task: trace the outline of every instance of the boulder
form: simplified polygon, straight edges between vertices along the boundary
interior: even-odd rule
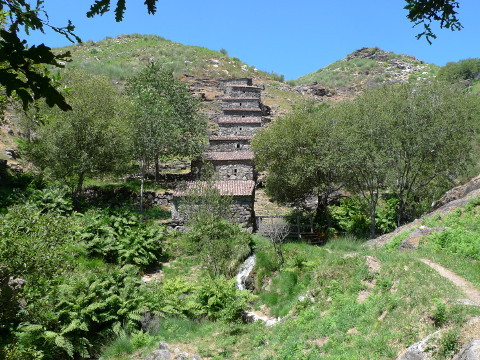
[[[147,356],[144,360],[169,360],[173,359],[173,355],[167,350],[155,350]]]
[[[435,232],[440,232],[446,229],[446,227],[438,227],[430,228],[425,226],[421,226],[416,229],[405,239],[401,242],[400,246],[400,250],[413,249],[418,248],[421,238],[422,238]]]
[[[433,350],[432,343],[434,343],[441,337],[442,330],[439,330],[429,335],[420,341],[414,344],[407,348],[405,352],[396,359],[399,360],[428,360],[432,359],[431,355],[429,351]]]
[[[160,341],[158,344],[158,349],[161,350],[170,350],[169,345],[164,341]]]
[[[480,339],[474,339],[464,345],[460,351],[452,360],[480,360]]]

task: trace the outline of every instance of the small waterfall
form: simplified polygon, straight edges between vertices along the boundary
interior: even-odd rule
[[[239,271],[236,277],[236,287],[240,290],[245,290],[246,288],[245,284],[247,279],[255,264],[256,257],[255,254],[247,258],[242,264],[239,269]]]

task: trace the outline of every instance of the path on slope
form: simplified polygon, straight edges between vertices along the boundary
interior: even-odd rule
[[[463,292],[467,295],[468,299],[480,307],[480,291],[474,287],[474,285],[450,270],[427,259],[418,259],[432,268],[455,285],[463,290]]]

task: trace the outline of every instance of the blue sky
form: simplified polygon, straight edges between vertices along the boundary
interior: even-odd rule
[[[293,79],[316,70],[344,57],[349,53],[364,46],[377,46],[385,50],[411,55],[428,62],[443,65],[447,62],[473,57],[480,57],[480,20],[480,0],[460,0],[461,5],[459,17],[464,27],[463,31],[437,30],[438,37],[430,46],[424,39],[416,40],[415,36],[422,28],[414,28],[406,18],[403,0],[345,0],[341,1],[323,0],[246,0],[242,1],[216,0],[183,0],[171,1],[159,0],[157,14],[148,16],[143,1],[128,0],[124,22],[116,23],[113,12],[91,19],[86,18],[85,14],[93,0],[45,0],[45,7],[51,23],[57,26],[65,25],[69,18],[76,26],[76,33],[84,40],[98,40],[123,34],[135,33],[160,35],[170,40],[190,45],[201,46],[216,50],[225,48],[231,56],[235,56],[247,63],[267,72],[273,71],[285,75],[286,79]],[[52,47],[68,45],[68,40],[48,30],[46,34],[32,33],[28,40],[30,45],[44,43]]]

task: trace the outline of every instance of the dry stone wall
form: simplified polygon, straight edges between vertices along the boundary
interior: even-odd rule
[[[250,161],[220,161],[214,163],[214,172],[218,175],[221,180],[256,180],[256,178],[252,162]]]
[[[210,151],[227,152],[232,151],[236,151],[249,150],[251,149],[249,140],[216,140],[214,141],[210,140],[209,152]]]
[[[223,124],[218,130],[218,136],[251,136],[255,135],[262,126],[262,123],[254,123],[240,124]]]

